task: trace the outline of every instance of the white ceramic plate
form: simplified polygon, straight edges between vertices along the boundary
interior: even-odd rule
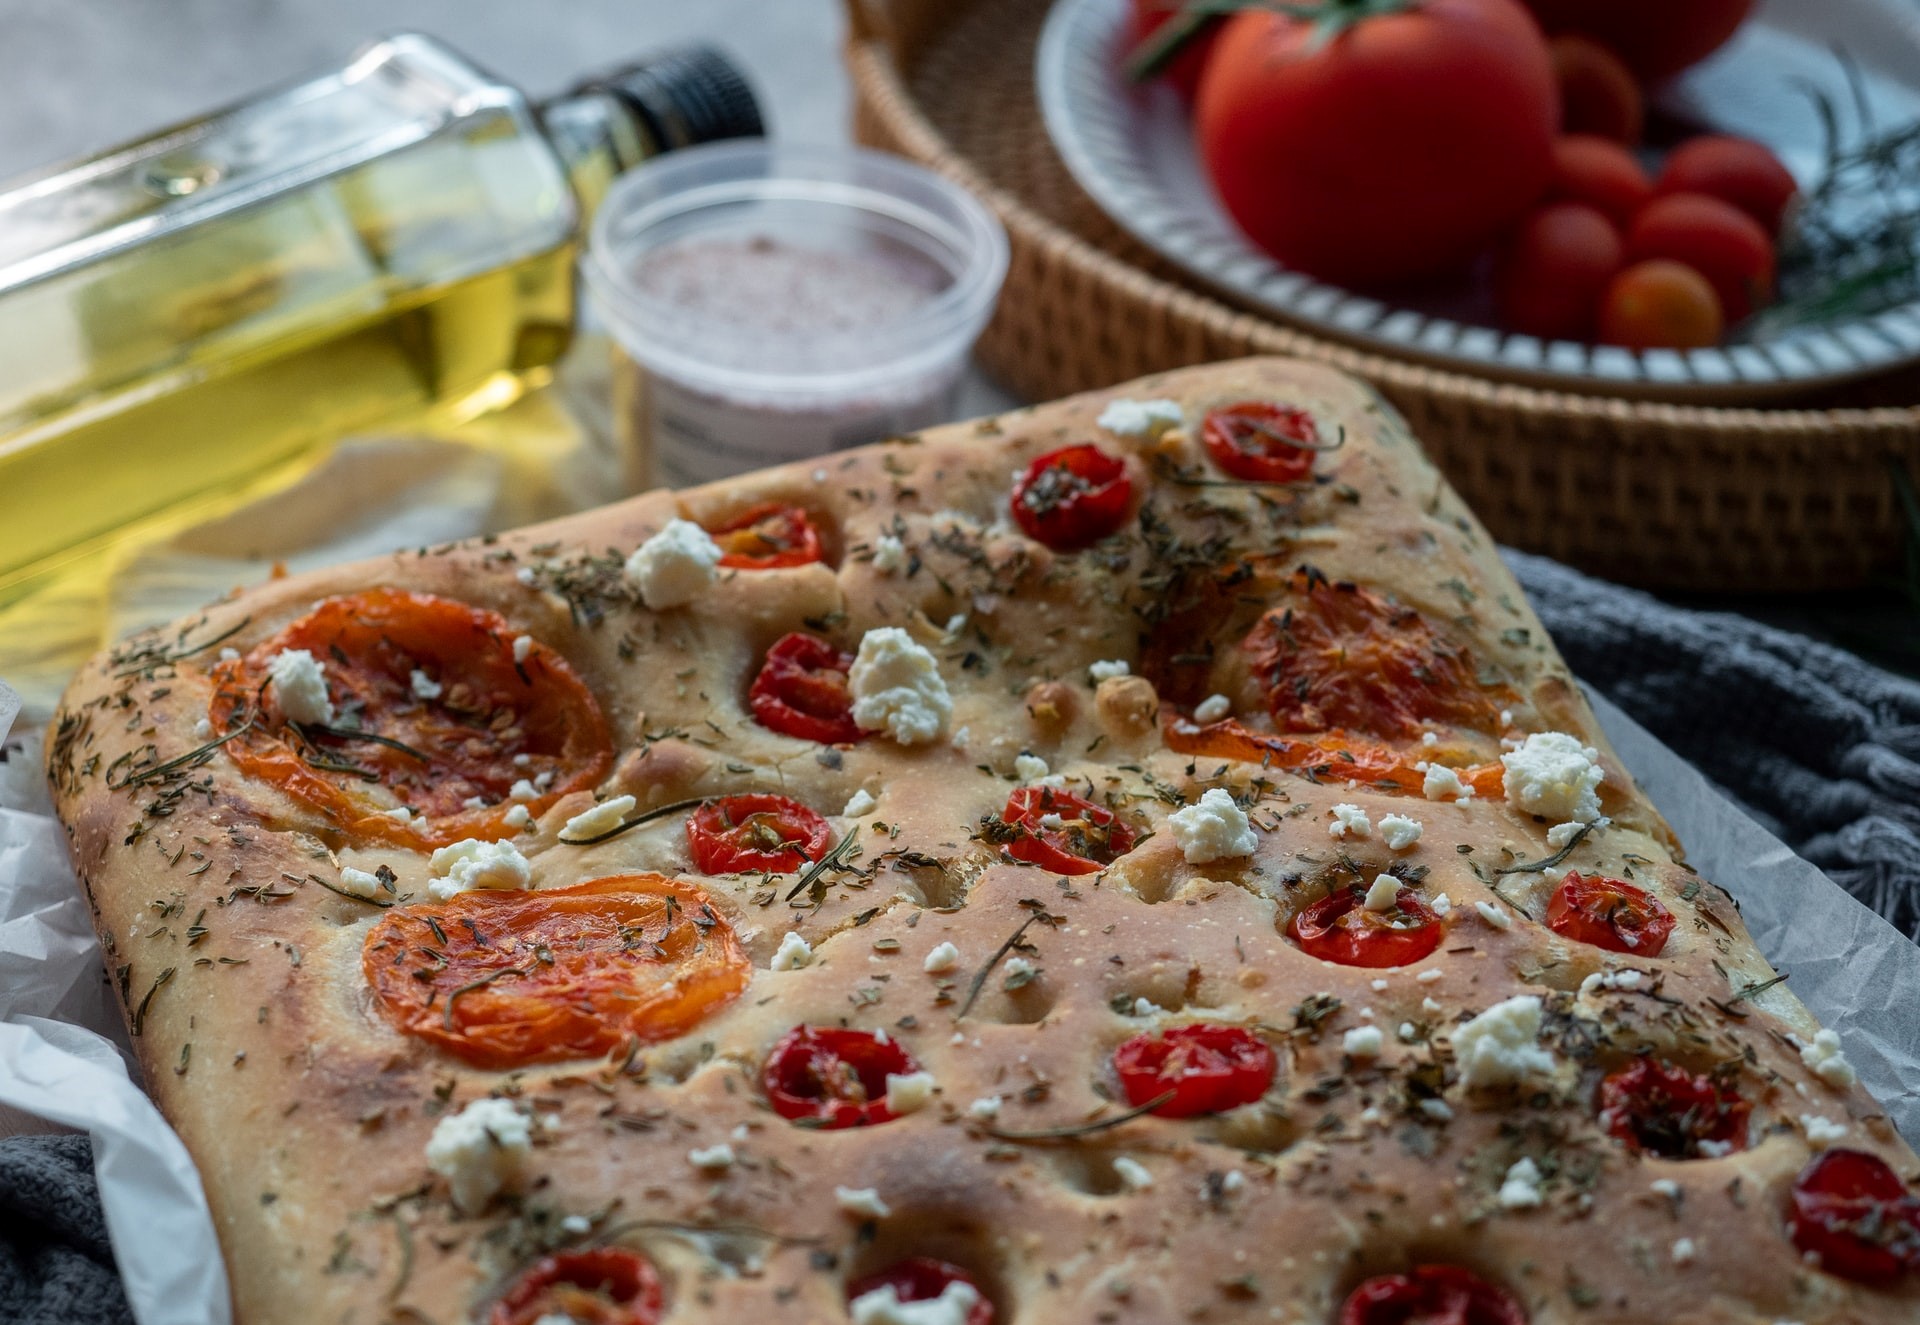
[[[1278,320],[1371,350],[1486,375],[1570,389],[1704,401],[1755,399],[1876,373],[1920,358],[1920,303],[1855,320],[1793,330],[1773,339],[1703,350],[1642,352],[1507,333],[1494,327],[1485,294],[1465,286],[1398,305],[1322,283],[1281,266],[1247,241],[1220,206],[1192,149],[1188,118],[1177,96],[1166,86],[1130,87],[1121,73],[1128,0],[1056,0],[1036,52],[1039,100],[1048,131],[1071,173],[1112,219],[1144,244],[1226,297]],[[1817,85],[1844,103],[1847,85],[1832,48],[1838,44],[1859,62],[1881,126],[1920,118],[1920,7],[1909,0],[1768,0],[1729,45],[1665,89],[1660,107],[1685,121],[1766,141],[1805,186],[1817,176],[1821,159],[1820,125],[1799,83]]]

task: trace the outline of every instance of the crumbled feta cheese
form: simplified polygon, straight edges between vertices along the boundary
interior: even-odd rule
[[[1712,1159],[1723,1158],[1734,1152],[1734,1144],[1729,1141],[1718,1141],[1710,1139],[1701,1139],[1696,1143],[1696,1147],[1702,1156]]]
[[[1376,876],[1365,895],[1363,905],[1366,910],[1378,913],[1389,911],[1396,905],[1398,893],[1402,885],[1400,879],[1385,873]]]
[[[1110,679],[1128,676],[1130,672],[1130,664],[1124,660],[1105,660],[1092,663],[1087,670],[1094,685]]]
[[[1390,814],[1383,817],[1379,825],[1382,840],[1389,849],[1396,852],[1405,850],[1416,844],[1422,836],[1423,826],[1419,821],[1403,815]]]
[[[515,1190],[526,1181],[530,1164],[532,1135],[531,1118],[506,1100],[488,1098],[474,1101],[458,1113],[441,1118],[425,1147],[428,1169],[448,1181],[454,1206],[464,1214],[479,1213],[498,1193]]]
[[[1329,835],[1336,839],[1348,837],[1367,838],[1372,835],[1372,823],[1363,809],[1350,803],[1339,803],[1332,808],[1332,821],[1329,825]]]
[[[1024,751],[1015,758],[1014,767],[1016,777],[1022,784],[1034,782],[1047,776],[1051,770],[1046,760]]]
[[[1603,971],[1591,973],[1582,980],[1579,990],[1581,996],[1590,996],[1601,990],[1612,990],[1631,991],[1640,987],[1645,974],[1637,970],[1627,969],[1618,971]]]
[[[836,1202],[841,1210],[856,1217],[876,1220],[886,1218],[890,1213],[890,1208],[873,1188],[852,1188],[836,1185],[835,1192]]]
[[[1048,813],[1042,815],[1039,821],[1039,827],[1044,831],[1055,831],[1064,829],[1066,822],[1063,816],[1056,813]]]
[[[1203,724],[1210,724],[1218,722],[1227,717],[1232,711],[1232,702],[1225,694],[1214,693],[1210,695],[1198,704],[1193,711],[1193,717],[1196,722]]]
[[[393,893],[375,874],[352,867],[341,867],[339,890],[367,901],[387,900]]]
[[[220,662],[230,662],[237,661],[241,656],[238,650],[230,646],[221,648],[218,655]]]
[[[1519,748],[1502,756],[1507,802],[1522,811],[1557,820],[1590,823],[1601,817],[1597,790],[1604,778],[1597,749],[1583,745],[1577,738],[1559,731],[1530,734]]]
[[[469,811],[483,810],[489,807],[489,803],[485,797],[476,795],[466,798],[462,803],[462,808]]]
[[[856,790],[846,803],[842,812],[843,817],[855,818],[865,816],[875,809],[877,802],[872,794],[862,788]]]
[[[953,708],[951,696],[933,655],[898,627],[881,627],[865,633],[849,676],[853,721],[864,730],[884,730],[903,746],[937,740],[946,730]]]
[[[956,945],[950,941],[943,941],[929,951],[923,963],[923,970],[930,974],[943,974],[957,969],[960,963],[960,952]]]
[[[1438,1015],[1444,1011],[1443,1005],[1429,996],[1423,998],[1421,1008],[1423,1012],[1431,1016]]]
[[[871,564],[876,572],[883,575],[891,575],[907,569],[910,559],[902,539],[889,534],[882,534],[873,541]]]
[[[1697,1248],[1692,1238],[1683,1237],[1678,1239],[1673,1243],[1671,1251],[1671,1259],[1675,1265],[1684,1266],[1693,1263],[1697,1255]]]
[[[998,1116],[1003,1102],[999,1095],[978,1098],[970,1103],[967,1110],[969,1116],[976,1119],[989,1120]]]
[[[212,725],[209,719],[203,717],[197,720],[194,729],[195,739],[203,741],[208,740],[212,734]]]
[[[1555,850],[1566,848],[1587,825],[1573,820],[1552,826],[1546,834],[1548,845]],[[1604,824],[1605,820],[1600,820],[1595,822]]]
[[[1119,1156],[1113,1162],[1113,1168],[1125,1188],[1131,1191],[1138,1191],[1150,1188],[1154,1181],[1151,1172],[1140,1162],[1128,1156]]]
[[[1039,969],[1026,957],[1016,956],[1006,960],[1003,968],[1008,978],[1014,980],[1031,980]]]
[[[585,1216],[577,1214],[569,1214],[561,1218],[560,1227],[562,1231],[576,1237],[581,1236],[591,1231],[593,1225],[592,1220]]]
[[[1540,1186],[1541,1174],[1533,1159],[1522,1157],[1507,1170],[1497,1194],[1497,1201],[1504,1210],[1515,1210],[1538,1208],[1544,1199]]]
[[[1823,1148],[1844,1140],[1848,1133],[1848,1128],[1821,1115],[1801,1114],[1800,1120],[1809,1144],[1817,1148]]]
[[[1478,901],[1475,905],[1478,913],[1489,926],[1499,930],[1510,930],[1513,925],[1513,919],[1507,911],[1496,903],[1485,901]]]
[[[308,650],[282,650],[268,664],[268,675],[283,714],[289,722],[331,725],[336,715],[328,691],[324,667]]]
[[[1452,1032],[1452,1040],[1463,1083],[1470,1089],[1516,1084],[1533,1074],[1551,1074],[1557,1063],[1552,1053],[1537,1043],[1542,1023],[1542,1002],[1537,996],[1523,994],[1495,1004]]]
[[[534,569],[528,566],[522,566],[515,573],[516,580],[524,586],[533,587],[537,581]]]
[[[1418,1107],[1422,1114],[1436,1121],[1445,1122],[1453,1118],[1454,1113],[1451,1107],[1443,1100],[1435,1098],[1419,1100]]]
[[[1450,896],[1443,892],[1434,896],[1429,903],[1430,908],[1438,916],[1443,918],[1450,914],[1453,906]]]
[[[931,1101],[936,1081],[930,1072],[921,1071],[908,1074],[888,1074],[885,1081],[885,1096],[888,1109],[898,1115],[916,1112],[926,1107]]]
[[[1821,1029],[1815,1036],[1812,1042],[1801,1046],[1800,1053],[1804,1064],[1825,1083],[1837,1090],[1846,1090],[1857,1082],[1857,1073],[1844,1055],[1838,1035],[1830,1029]]]
[[[1225,1172],[1220,1181],[1221,1190],[1229,1194],[1237,1193],[1245,1188],[1247,1180],[1244,1174],[1238,1169],[1230,1169]]]
[[[778,949],[771,959],[770,968],[774,971],[786,971],[801,968],[810,964],[813,958],[813,950],[808,941],[796,932],[789,931],[783,937]]]
[[[515,637],[512,642],[511,649],[513,661],[518,665],[523,665],[530,657],[534,641],[530,636],[521,635]]]
[[[688,1160],[696,1169],[717,1171],[728,1169],[736,1162],[737,1156],[731,1145],[725,1142],[720,1142],[710,1147],[693,1149],[688,1152]]]
[[[1429,763],[1424,766],[1423,794],[1428,800],[1438,801],[1471,799],[1474,794],[1473,788],[1464,783],[1453,769],[1437,763]]]
[[[714,582],[723,551],[699,524],[677,518],[639,545],[625,563],[624,572],[649,610],[661,611],[689,604]]]
[[[1348,1030],[1343,1037],[1343,1050],[1347,1056],[1357,1060],[1373,1059],[1379,1057],[1384,1047],[1384,1037],[1380,1029],[1374,1026],[1362,1026]]]
[[[886,1284],[853,1300],[847,1307],[854,1325],[965,1325],[973,1308],[980,1300],[979,1291],[961,1279],[948,1282],[938,1297],[902,1302],[893,1283]]]
[[[1374,992],[1384,992],[1390,988],[1390,981],[1384,978],[1377,977],[1369,981],[1370,987]]]
[[[1164,1014],[1166,1010],[1145,997],[1136,997],[1132,1010],[1132,1016],[1143,1018],[1155,1016]]]
[[[1421,739],[1423,747],[1428,748],[1435,748],[1438,744],[1438,737],[1436,733],[1430,730],[1423,733]]]
[[[440,698],[444,692],[444,687],[433,679],[422,669],[416,668],[411,670],[410,681],[411,692],[415,697],[424,701],[430,701]]]
[[[436,876],[428,885],[429,894],[437,901],[444,901],[461,892],[483,889],[508,890],[526,890],[532,887],[530,863],[517,849],[506,843],[467,839],[434,851],[429,861],[430,871]]]
[[[1678,1201],[1681,1196],[1681,1189],[1675,1180],[1667,1178],[1660,1178],[1650,1183],[1651,1190],[1656,1194],[1670,1201]]]
[[[1422,983],[1435,983],[1444,977],[1444,971],[1440,968],[1428,968],[1416,974],[1416,980]]]
[[[637,805],[637,799],[628,793],[598,803],[586,810],[569,818],[563,829],[563,836],[576,840],[599,836],[620,827]]]
[[[1184,412],[1177,402],[1166,399],[1137,400],[1129,398],[1117,398],[1107,404],[1096,421],[1099,427],[1120,436],[1143,437],[1152,440],[1184,422]]]
[[[1245,813],[1224,789],[1210,787],[1196,804],[1174,811],[1168,821],[1173,838],[1188,863],[1195,864],[1250,855],[1258,846],[1258,839]]]
[[[530,801],[537,798],[540,793],[533,781],[523,778],[515,781],[509,791],[509,798],[518,801]]]
[[[526,827],[533,820],[529,807],[524,804],[515,804],[508,809],[503,817],[503,821],[507,826],[518,829]]]
[[[413,811],[408,807],[403,805],[377,812],[383,816],[391,818],[403,824],[411,822],[413,818]]]
[[[1414,1043],[1419,1039],[1418,1029],[1410,1022],[1402,1022],[1397,1029],[1397,1035],[1400,1040],[1407,1043]]]

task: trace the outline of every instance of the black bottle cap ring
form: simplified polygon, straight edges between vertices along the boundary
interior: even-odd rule
[[[710,46],[696,46],[660,53],[620,68],[591,76],[573,89],[574,93],[599,92],[618,98],[655,137],[659,150],[670,151],[706,142],[764,135],[764,124],[755,93],[737,66],[720,51]]]

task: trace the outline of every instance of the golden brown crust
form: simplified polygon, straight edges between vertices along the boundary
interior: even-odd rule
[[[536,529],[268,583],[96,660],[71,688],[48,757],[59,806],[154,1092],[201,1166],[244,1321],[470,1320],[536,1251],[574,1241],[626,1240],[660,1263],[674,1320],[844,1320],[844,1284],[902,1255],[940,1255],[976,1273],[1005,1322],[1328,1320],[1357,1279],[1429,1259],[1459,1262],[1507,1285],[1535,1321],[1868,1321],[1912,1319],[1920,1290],[1869,1291],[1800,1264],[1781,1231],[1786,1187],[1812,1154],[1801,1116],[1823,1115],[1910,1176],[1915,1162],[1865,1092],[1823,1084],[1794,1047],[1815,1025],[1752,946],[1728,897],[1677,862],[1671,834],[1619,765],[1489,540],[1380,399],[1344,377],[1303,363],[1254,359],[1193,370],[680,494],[657,493]],[[391,866],[403,895],[425,895],[425,854],[357,845],[220,757],[130,777],[195,749],[218,647],[250,648],[323,597],[382,583],[448,595],[491,609],[567,656],[604,705],[619,753],[603,795],[629,791],[643,807],[729,791],[780,790],[832,816],[862,788],[878,805],[836,825],[863,849],[814,906],[750,875],[703,880],[753,952],[753,986],[698,1032],[619,1062],[481,1072],[398,1035],[374,1012],[360,972],[361,941],[377,910],[327,890],[342,866]],[[1391,595],[1448,628],[1513,688],[1512,730],[1571,732],[1604,752],[1606,827],[1575,846],[1567,866],[1635,877],[1680,920],[1660,958],[1632,961],[1558,938],[1540,923],[1551,880],[1498,870],[1551,855],[1546,823],[1495,800],[1441,803],[1165,750],[1149,681],[1088,677],[1096,660],[1136,661],[1186,580],[1238,557],[1289,573],[1300,562]],[[787,630],[814,629],[850,648],[879,625],[902,625],[935,651],[955,701],[951,740],[907,749],[879,736],[833,754],[755,725],[744,694],[764,649]],[[1280,1052],[1280,1076],[1262,1104],[1198,1121],[1144,1118],[1063,1141],[1016,1135],[1112,1115],[1111,1049],[1136,1033],[1199,1019],[1258,1028]],[[939,1082],[933,1107],[880,1127],[828,1133],[791,1127],[761,1101],[758,1070],[771,1044],[801,1021],[885,1029]],[[1269,396],[1308,405],[1345,431],[1305,489],[1189,485],[1209,470],[1193,437],[1120,438],[1095,424],[1109,400],[1176,399],[1192,423],[1211,405]],[[690,607],[648,613],[618,574],[621,558],[676,514],[709,523],[771,498],[803,503],[825,526],[829,563],[726,576]],[[1601,1133],[1590,1101],[1597,1076],[1647,1047],[1699,1071],[1724,1063],[1754,1107],[1753,1148],[1718,1159],[1636,1158]],[[1396,858],[1425,868],[1421,890],[1453,900],[1449,941],[1427,962],[1383,972],[1307,958],[1283,936],[1287,919],[1344,868],[1374,874]],[[1102,874],[1066,879],[1005,861],[975,830],[1006,801],[1023,750],[1124,810],[1151,838]],[[1146,515],[1093,553],[1057,554],[1023,537],[1005,518],[1009,473],[1055,446],[1089,439],[1126,458]],[[536,1149],[537,1184],[475,1218],[458,1217],[422,1155],[437,1118],[495,1091],[556,1119]],[[1517,1093],[1467,1091],[1452,1060],[1450,1032],[1494,1003],[1528,992],[1544,998],[1558,1073]],[[633,870],[690,873],[678,815],[588,848],[558,843],[576,794],[522,835],[538,887]],[[1170,811],[1211,785],[1251,798],[1255,856],[1189,865],[1166,827]],[[1423,821],[1413,850],[1329,836],[1336,801]],[[1501,1178],[1523,1156],[1546,1173],[1540,1208],[1502,1209]],[[874,1188],[892,1213],[863,1221],[836,1205],[835,1187]],[[1344,1033],[1370,1023],[1386,1032],[1377,1062],[1344,1056]],[[1023,924],[1030,979],[986,964]],[[1587,975],[1630,967],[1649,974],[1638,989],[1579,991]],[[812,943],[811,966],[769,969],[789,929]],[[687,1153],[727,1141],[733,1167],[699,1172]],[[900,538],[909,566],[875,566],[881,535]],[[1120,1155],[1146,1166],[1152,1186],[1134,1190],[1115,1170]],[[928,975],[926,954],[950,940],[958,969]],[[1223,662],[1211,680],[1243,703],[1245,680]],[[1475,905],[1498,902],[1517,921],[1495,929]]]

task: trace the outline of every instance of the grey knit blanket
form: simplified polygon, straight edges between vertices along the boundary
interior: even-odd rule
[[[1920,685],[1870,666],[1853,655],[1730,613],[1704,613],[1670,607],[1646,595],[1594,580],[1544,559],[1509,551],[1507,558],[1574,671],[1689,760],[1759,821],[1903,931],[1920,939]],[[107,1248],[87,1142],[79,1137],[32,1137],[0,1142],[0,1321],[34,1325],[84,1325],[131,1320]]]

